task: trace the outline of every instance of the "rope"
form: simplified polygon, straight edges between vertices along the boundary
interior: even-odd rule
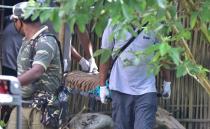
[[[7,8],[12,9],[14,7],[12,6],[0,5],[0,8]]]
[[[45,10],[58,9],[60,8],[57,7],[27,7],[27,9],[32,9]],[[0,4],[0,8],[8,9],[12,9],[13,7],[14,6],[1,5]]]

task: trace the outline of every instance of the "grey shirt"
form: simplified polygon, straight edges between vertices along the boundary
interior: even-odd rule
[[[134,65],[130,65],[126,66],[124,62],[127,60],[133,60],[137,57],[134,56],[134,52],[142,52],[147,48],[152,45],[156,42],[154,33],[147,33],[143,30],[134,40],[120,55],[117,59],[112,68],[109,80],[109,88],[112,90],[118,91],[126,94],[135,95],[141,95],[146,93],[155,92],[156,92],[155,79],[155,75],[151,74],[147,74],[148,68],[149,63],[153,55],[149,56],[145,56],[143,54],[140,58],[140,62],[138,64]],[[111,55],[114,55],[114,51],[118,50],[127,43],[130,38],[132,37],[131,33],[127,32],[125,34],[125,38],[119,39],[118,39],[116,34],[115,36],[115,42],[109,39],[114,30],[114,28],[110,25],[108,25],[105,29],[102,38],[102,44],[101,48],[104,49],[113,49],[113,54]]]
[[[17,58],[18,52],[20,48],[22,43],[22,39],[23,37],[17,32],[13,23],[12,23],[8,24],[8,25],[3,32],[2,39],[2,48],[3,62],[3,66],[10,68],[14,70],[18,69],[17,68]]]

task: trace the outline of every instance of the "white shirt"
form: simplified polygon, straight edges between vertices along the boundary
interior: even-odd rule
[[[147,34],[143,30],[134,40],[120,55],[117,59],[112,68],[109,83],[109,88],[112,90],[118,91],[126,94],[135,95],[140,95],[151,92],[156,92],[155,80],[155,76],[152,74],[148,75],[148,62],[150,61],[151,57],[152,56],[143,57],[142,55],[140,63],[136,65],[131,65],[125,66],[125,60],[132,60],[136,58],[132,52],[138,51],[142,51],[149,46],[155,43],[155,38],[154,33]],[[115,38],[115,43],[109,39],[113,31],[112,28],[109,24],[104,31],[102,38],[102,44],[101,48],[107,48],[115,50],[120,48],[127,43],[127,42],[132,36],[128,31],[125,35],[125,38],[118,40],[116,35],[114,36]]]

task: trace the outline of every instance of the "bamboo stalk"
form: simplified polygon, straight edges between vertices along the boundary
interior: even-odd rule
[[[176,79],[176,76],[174,76],[174,80],[176,80],[176,85],[177,83],[176,87],[177,87],[176,91],[177,95],[176,94],[177,100],[176,99],[177,106],[176,111],[181,105],[180,103],[181,99],[180,95],[181,97],[181,91],[183,90],[179,90],[182,88],[181,83],[182,80],[180,79]],[[178,111],[176,117],[177,118],[179,118],[180,114],[180,111]]]
[[[188,98],[189,100],[188,104],[189,104],[187,108],[185,108],[186,111],[189,110],[188,113],[189,111],[189,116],[188,117],[189,119],[193,119],[193,115],[194,111],[193,112],[193,108],[192,104],[193,106],[193,101],[194,97],[193,94],[193,90],[192,85],[193,87],[193,82],[188,80],[191,78],[188,76],[186,82],[188,82],[187,88],[186,91],[186,93],[189,89],[189,94]],[[193,128],[193,127],[192,123],[189,123],[189,127],[188,125],[189,129],[192,128]],[[190,87],[191,85],[191,89]]]

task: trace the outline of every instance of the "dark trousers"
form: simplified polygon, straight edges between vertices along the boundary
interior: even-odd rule
[[[12,107],[10,106],[5,105],[1,107],[1,120],[4,120],[2,121],[7,122],[9,120],[10,114],[12,110]],[[2,67],[2,75],[6,75],[15,76],[16,78],[17,75],[17,71],[7,67],[3,66]]]
[[[112,91],[112,116],[114,123],[114,129],[153,129],[155,122],[155,117],[157,109],[157,94],[153,92],[154,93],[148,93],[141,95],[130,95],[126,94],[116,91]]]

